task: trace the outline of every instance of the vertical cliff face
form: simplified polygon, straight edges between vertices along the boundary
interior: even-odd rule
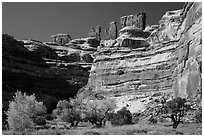
[[[201,92],[201,88],[202,60],[202,4],[200,3],[188,3],[185,7],[183,13],[183,21],[178,32],[179,36],[179,40],[177,44],[177,49],[174,54],[177,56],[176,66],[173,72],[173,88],[176,96],[189,97],[193,97],[197,92]]]
[[[145,29],[145,14],[140,14],[133,16],[126,16],[121,18],[121,26],[123,27],[119,32],[119,38],[112,40],[108,40],[102,41],[95,54],[95,58],[91,70],[87,88],[94,93],[114,95],[128,94],[133,93],[135,94],[155,92],[159,91],[174,92],[175,96],[192,97],[197,91],[201,89],[201,66],[202,62],[201,55],[202,54],[201,49],[202,39],[201,35],[202,31],[202,3],[187,3],[182,10],[170,11],[165,14],[159,22],[159,26],[157,25],[150,26]],[[138,21],[134,24],[134,20]]]

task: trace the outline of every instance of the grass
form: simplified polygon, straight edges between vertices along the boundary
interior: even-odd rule
[[[172,126],[165,125],[161,123],[153,125],[151,125],[144,123],[141,123],[133,125],[117,126],[118,127],[109,126],[102,128],[81,127],[79,127],[72,129],[47,129],[35,130],[27,132],[26,134],[38,135],[201,135],[202,133],[202,124],[194,123],[190,123],[180,124],[177,129],[173,129]],[[3,131],[3,134],[12,134],[8,131]]]

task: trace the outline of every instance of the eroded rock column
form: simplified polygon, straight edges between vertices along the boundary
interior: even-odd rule
[[[101,26],[95,26],[97,27],[92,28],[94,27],[90,28],[88,35],[88,36],[93,37],[94,37],[99,40],[101,40]]]
[[[117,27],[117,25],[115,21],[114,21],[112,22],[111,22],[108,30],[105,30],[105,38],[106,40],[113,39],[113,40],[117,38],[118,34]]]

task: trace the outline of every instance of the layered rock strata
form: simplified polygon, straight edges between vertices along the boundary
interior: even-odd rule
[[[82,67],[87,69],[89,71],[91,67],[93,60],[93,55],[100,43],[100,41],[94,37],[86,37],[88,38],[84,38],[74,39],[72,40],[68,43],[64,45],[56,45],[56,43],[44,42],[44,44],[52,49],[56,52],[58,56],[58,60],[60,60],[62,65],[71,64],[69,63],[81,65]]]
[[[173,87],[175,94],[175,96],[188,97],[194,97],[197,93],[201,93],[202,89],[202,35],[202,3],[196,2],[198,3],[187,3],[184,8],[184,10],[182,14],[183,19],[182,24],[178,27],[180,27],[178,32],[177,30],[177,36],[173,30],[172,34],[176,35],[178,40],[177,49],[174,53],[174,54],[177,58],[176,63],[176,65],[173,71]]]
[[[201,57],[202,31],[202,3],[187,3],[182,10],[170,11],[163,16],[158,25],[151,26],[144,30],[145,14],[139,14],[137,21],[139,20],[138,25],[133,24],[135,23],[134,16],[126,16],[121,18],[121,23],[123,28],[119,31],[119,37],[114,40],[110,40],[102,41],[100,46],[95,54],[94,62],[91,71],[87,88],[97,94],[102,94],[117,95],[134,93],[134,94],[164,91],[174,92],[175,96],[179,96],[191,98],[199,91],[201,91],[201,67],[202,61]]]

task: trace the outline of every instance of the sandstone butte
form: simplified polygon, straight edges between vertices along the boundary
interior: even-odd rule
[[[159,92],[169,92],[173,95],[187,98],[191,98],[201,91],[202,57],[202,3],[195,2],[185,3],[183,9],[174,11],[168,11],[159,22],[159,25],[146,26],[146,13],[142,12],[138,14],[125,16],[121,17],[121,30],[114,21],[110,23],[110,27],[105,32],[105,40],[101,38],[101,26],[96,26],[95,28],[91,28],[87,38],[72,39],[70,35],[66,34],[59,34],[51,36],[53,42],[43,42],[31,39],[27,40],[17,40],[13,37],[7,34],[3,34],[2,39],[2,89],[3,109],[6,109],[9,101],[17,90],[31,94],[35,93],[39,99],[43,101],[48,108],[48,112],[55,108],[56,104],[59,99],[66,99],[72,96],[76,95],[77,91],[83,87],[82,91],[89,96],[122,96],[134,94],[149,94]]]

